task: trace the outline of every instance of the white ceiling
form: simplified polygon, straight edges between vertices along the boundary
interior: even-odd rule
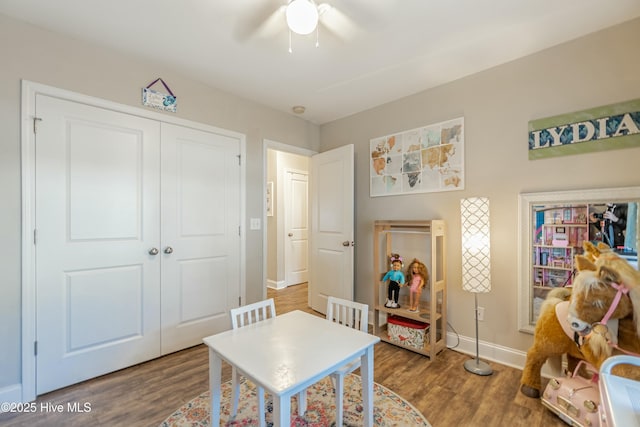
[[[289,37],[281,7],[289,1],[283,0],[0,0],[0,13],[58,32],[134,55],[143,59],[166,64],[182,74],[211,86],[289,113],[293,105],[305,105],[306,111],[301,117],[319,125],[392,101],[640,16],[640,0],[324,0],[334,8],[323,15],[319,33],[320,47],[315,47],[315,33],[308,36],[292,35],[292,53],[287,52]]]

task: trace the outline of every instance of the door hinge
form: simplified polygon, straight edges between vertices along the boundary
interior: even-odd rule
[[[239,226],[238,229],[238,235],[241,236],[241,226]]]
[[[37,240],[37,229],[34,229],[33,232],[33,241],[34,245],[36,244]]]
[[[242,306],[241,298],[239,295],[238,300],[238,305],[239,307]]]
[[[33,119],[33,131],[35,135],[37,132],[37,123],[43,120],[41,119],[43,118],[35,117]]]
[[[36,341],[34,341],[34,356],[37,356],[38,352],[38,342]]]
[[[237,155],[238,159],[238,165],[241,166],[241,155]]]

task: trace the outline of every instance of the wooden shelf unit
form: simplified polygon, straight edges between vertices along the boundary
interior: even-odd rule
[[[373,331],[381,340],[427,356],[433,361],[438,353],[446,348],[446,271],[445,226],[444,220],[376,220],[374,224],[374,314]],[[398,252],[404,258],[404,271],[415,256],[426,265],[429,271],[429,279],[422,293],[418,313],[408,312],[408,298],[401,290],[400,299],[400,308],[386,308],[387,283],[380,281],[389,268],[389,254]],[[393,314],[430,325],[424,347],[420,349],[390,341],[387,331],[386,314]],[[416,254],[412,253],[412,248],[416,248]],[[424,258],[424,254],[428,254],[428,258]]]
[[[570,206],[552,206],[544,208],[542,216],[537,219],[534,230],[533,243],[531,248],[532,260],[531,270],[532,274],[531,280],[532,294],[539,304],[534,304],[534,320],[538,317],[540,304],[545,300],[550,290],[557,287],[571,286],[573,278],[574,262],[575,255],[583,253],[582,245],[585,240],[589,240],[588,204],[578,204]]]

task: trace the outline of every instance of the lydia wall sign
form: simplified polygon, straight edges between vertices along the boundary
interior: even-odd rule
[[[640,146],[640,99],[630,101],[552,117],[530,121],[529,126],[528,144],[530,160],[558,156]]]

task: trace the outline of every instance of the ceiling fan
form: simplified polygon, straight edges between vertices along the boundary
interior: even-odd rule
[[[279,6],[271,6],[266,10],[256,13],[253,18],[242,25],[238,34],[242,40],[253,37],[269,38],[289,30],[289,49],[291,53],[291,34],[308,35],[316,31],[316,46],[319,46],[319,27],[321,26],[340,39],[347,40],[351,38],[358,29],[357,25],[344,13],[334,6],[326,2],[318,3],[313,0],[287,0],[285,5],[282,0],[278,0]]]

